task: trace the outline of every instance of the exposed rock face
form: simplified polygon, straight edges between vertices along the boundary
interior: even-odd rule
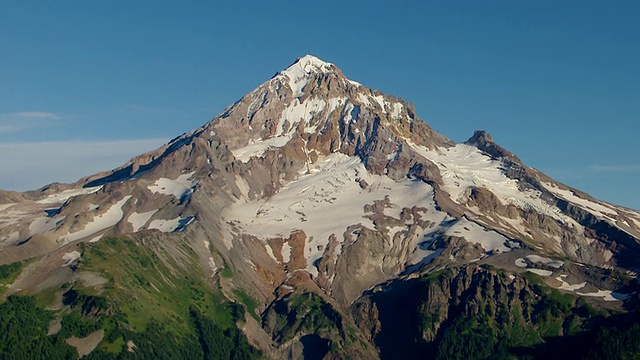
[[[22,193],[0,192],[0,264],[45,255],[80,242],[94,242],[107,235],[131,234],[140,240],[186,238],[200,265],[232,299],[240,288],[259,302],[263,331],[255,323],[251,331],[270,355],[296,358],[309,349],[339,348],[338,356],[375,356],[375,345],[386,351],[393,303],[413,301],[400,316],[416,330],[427,347],[438,337],[453,312],[473,316],[504,308],[522,316],[528,327],[536,324],[524,310],[524,297],[536,296],[522,272],[558,275],[573,262],[634,273],[639,267],[640,212],[598,201],[523,164],[521,160],[495,143],[488,133],[478,130],[465,144],[456,144],[418,118],[413,105],[351,81],[334,65],[307,55],[236,102],[200,128],[178,137],[159,149],[137,157],[115,170],[89,176],[73,184],[53,184],[37,191]],[[452,267],[455,274],[423,286],[417,278]],[[324,328],[308,327],[306,315],[296,312],[301,306],[327,321]],[[513,280],[472,264],[486,262],[519,275]],[[415,312],[431,316],[427,327],[413,323]],[[521,260],[535,252],[550,262]],[[230,280],[218,275],[221,268],[234,269]],[[567,262],[563,267],[550,267],[551,257]],[[185,256],[185,249],[171,249],[175,257]],[[596,282],[584,272],[578,278]],[[37,261],[33,271],[47,267]],[[548,286],[562,286],[550,280]],[[500,322],[516,321],[513,316]]]

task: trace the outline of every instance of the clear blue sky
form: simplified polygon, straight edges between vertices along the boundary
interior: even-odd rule
[[[420,116],[438,131],[457,141],[465,141],[477,128],[489,131],[496,141],[533,166],[563,182],[586,191],[599,198],[638,209],[640,205],[640,161],[637,141],[640,131],[640,2],[550,1],[271,1],[206,2],[144,1],[0,1],[0,188],[25,190],[54,181],[73,181],[78,177],[117,166],[138,153],[155,148],[167,140],[207,122],[227,106],[307,52],[338,65],[349,78],[414,103]]]

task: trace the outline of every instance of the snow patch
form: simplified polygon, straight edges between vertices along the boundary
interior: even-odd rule
[[[63,267],[71,265],[73,262],[81,258],[81,253],[77,251],[73,251],[69,253],[65,253],[62,258],[65,262],[66,263],[62,265]]]
[[[524,258],[518,258],[515,260],[515,264],[517,267],[526,268],[528,266]]]
[[[129,216],[128,221],[133,227],[133,232],[139,232],[149,220],[158,210],[158,209],[153,210],[141,213],[134,212]]]
[[[445,235],[461,237],[465,238],[469,242],[479,244],[483,247],[486,252],[498,252],[502,253],[511,251],[511,248],[505,245],[509,239],[492,230],[486,230],[481,226],[463,217],[459,220],[445,232]]]
[[[265,243],[264,245],[267,253],[274,261],[279,263],[278,259],[275,256],[273,252],[273,250],[269,244]]]
[[[148,229],[155,229],[167,233],[181,231],[194,220],[194,217],[188,217],[184,218],[176,217],[178,218],[166,220],[162,219],[155,219],[149,224]]]
[[[295,99],[282,113],[278,124],[276,128],[276,137],[283,136],[285,133],[284,125],[288,122],[290,131],[295,129],[296,125],[302,121],[307,124],[313,119],[315,115],[323,109],[326,105],[325,101],[319,98],[314,97],[308,99],[301,104],[299,99]]]
[[[370,98],[364,94],[360,93],[358,93],[358,100],[364,105],[369,106],[371,105]]]
[[[529,255],[525,257],[530,261],[534,263],[541,263],[557,269],[563,266],[564,262],[559,260],[555,260],[537,255]]]
[[[122,218],[124,214],[121,207],[133,196],[128,195],[113,205],[104,213],[93,218],[93,220],[87,223],[83,229],[74,233],[70,233],[64,237],[65,243],[78,240],[87,237],[117,224]]]
[[[40,204],[51,204],[62,203],[73,197],[81,195],[85,195],[94,193],[100,190],[104,186],[98,186],[96,187],[83,188],[75,189],[68,189],[63,191],[59,193],[49,195],[45,198],[37,201],[36,202]]]
[[[403,106],[401,103],[394,103],[391,115],[394,119],[396,119],[400,118],[402,114]]]
[[[241,162],[246,163],[253,157],[260,157],[268,150],[272,148],[279,148],[285,146],[291,139],[293,135],[289,134],[285,136],[275,137],[264,140],[251,140],[247,146],[238,149],[232,150],[234,157]]]
[[[388,235],[391,241],[392,241],[397,233],[406,229],[406,226],[397,226],[389,229]]]
[[[629,294],[624,294],[613,292],[609,290],[599,290],[595,293],[584,293],[576,292],[576,294],[583,296],[595,297],[599,297],[603,298],[604,301],[623,301],[627,300],[630,296]]]
[[[290,261],[291,253],[291,247],[289,243],[287,242],[285,242],[282,247],[281,253],[283,260],[284,263],[288,263]]]
[[[196,182],[189,180],[195,172],[180,175],[177,179],[172,180],[167,178],[161,178],[157,180],[154,184],[147,188],[153,193],[159,193],[165,195],[169,195],[173,196],[178,199],[181,199],[188,196],[192,193],[192,188],[195,186]]]
[[[527,271],[538,275],[540,276],[547,277],[551,275],[552,275],[552,271],[540,269],[533,269],[529,268],[531,269],[527,269]]]
[[[209,257],[208,260],[208,264],[212,271],[215,273],[217,269],[217,267],[213,258],[214,257]]]
[[[373,96],[371,97],[382,109],[386,114],[386,112],[385,108],[386,102],[384,99],[384,96],[380,95],[376,95],[378,96]]]
[[[567,277],[567,275],[561,275],[557,277],[556,276],[556,280],[560,281],[562,285],[557,288],[561,290],[572,291],[578,290],[585,287],[588,284],[585,282],[578,284],[571,285],[564,280],[563,278]]]
[[[59,221],[48,217],[41,217],[36,219],[30,224],[28,228],[29,232],[29,236],[32,236],[36,234],[40,234],[54,229]]]
[[[616,219],[611,217],[617,217],[618,213],[613,209],[602,204],[592,201],[580,198],[570,190],[565,190],[558,188],[555,184],[549,183],[541,183],[545,188],[555,195],[567,201],[577,205],[588,211],[600,219],[606,219],[610,221],[614,224],[616,224]]]

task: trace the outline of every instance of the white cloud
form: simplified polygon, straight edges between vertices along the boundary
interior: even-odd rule
[[[21,112],[5,114],[2,114],[3,116],[20,118],[27,119],[57,119],[61,118],[57,115],[53,113],[49,112],[32,111],[28,111],[26,112]]]
[[[168,139],[140,139],[136,140],[88,141],[47,142],[0,144],[0,189],[21,191],[35,189],[53,182],[74,182],[80,178],[102,171],[110,170],[123,164],[130,159],[142,153],[156,149],[168,141]]]
[[[42,125],[44,120],[49,122],[44,122],[44,124],[51,124],[52,121],[59,120],[61,117],[57,114],[49,112],[35,111],[26,111],[22,112],[6,113],[0,115],[0,134],[14,133],[31,128]]]

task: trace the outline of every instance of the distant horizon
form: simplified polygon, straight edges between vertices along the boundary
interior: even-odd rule
[[[311,54],[338,66],[348,78],[414,104],[418,115],[436,131],[460,143],[479,129],[489,132],[499,144],[520,158],[525,164],[597,199],[640,210],[640,161],[637,157],[636,137],[640,134],[640,70],[636,64],[640,54],[640,27],[636,26],[640,3],[622,2],[612,5],[591,1],[523,4],[504,1],[489,5],[468,1],[461,4],[400,2],[391,4],[376,0],[363,7],[350,3],[329,1],[321,6],[303,3],[285,7],[253,1],[247,13],[247,4],[212,4],[200,1],[190,6],[141,2],[26,4],[18,2],[0,6],[0,45],[6,54],[0,62],[0,190],[33,190],[53,182],[71,182],[100,171],[107,171],[203,124],[301,56]],[[313,19],[300,14],[314,13]]]

